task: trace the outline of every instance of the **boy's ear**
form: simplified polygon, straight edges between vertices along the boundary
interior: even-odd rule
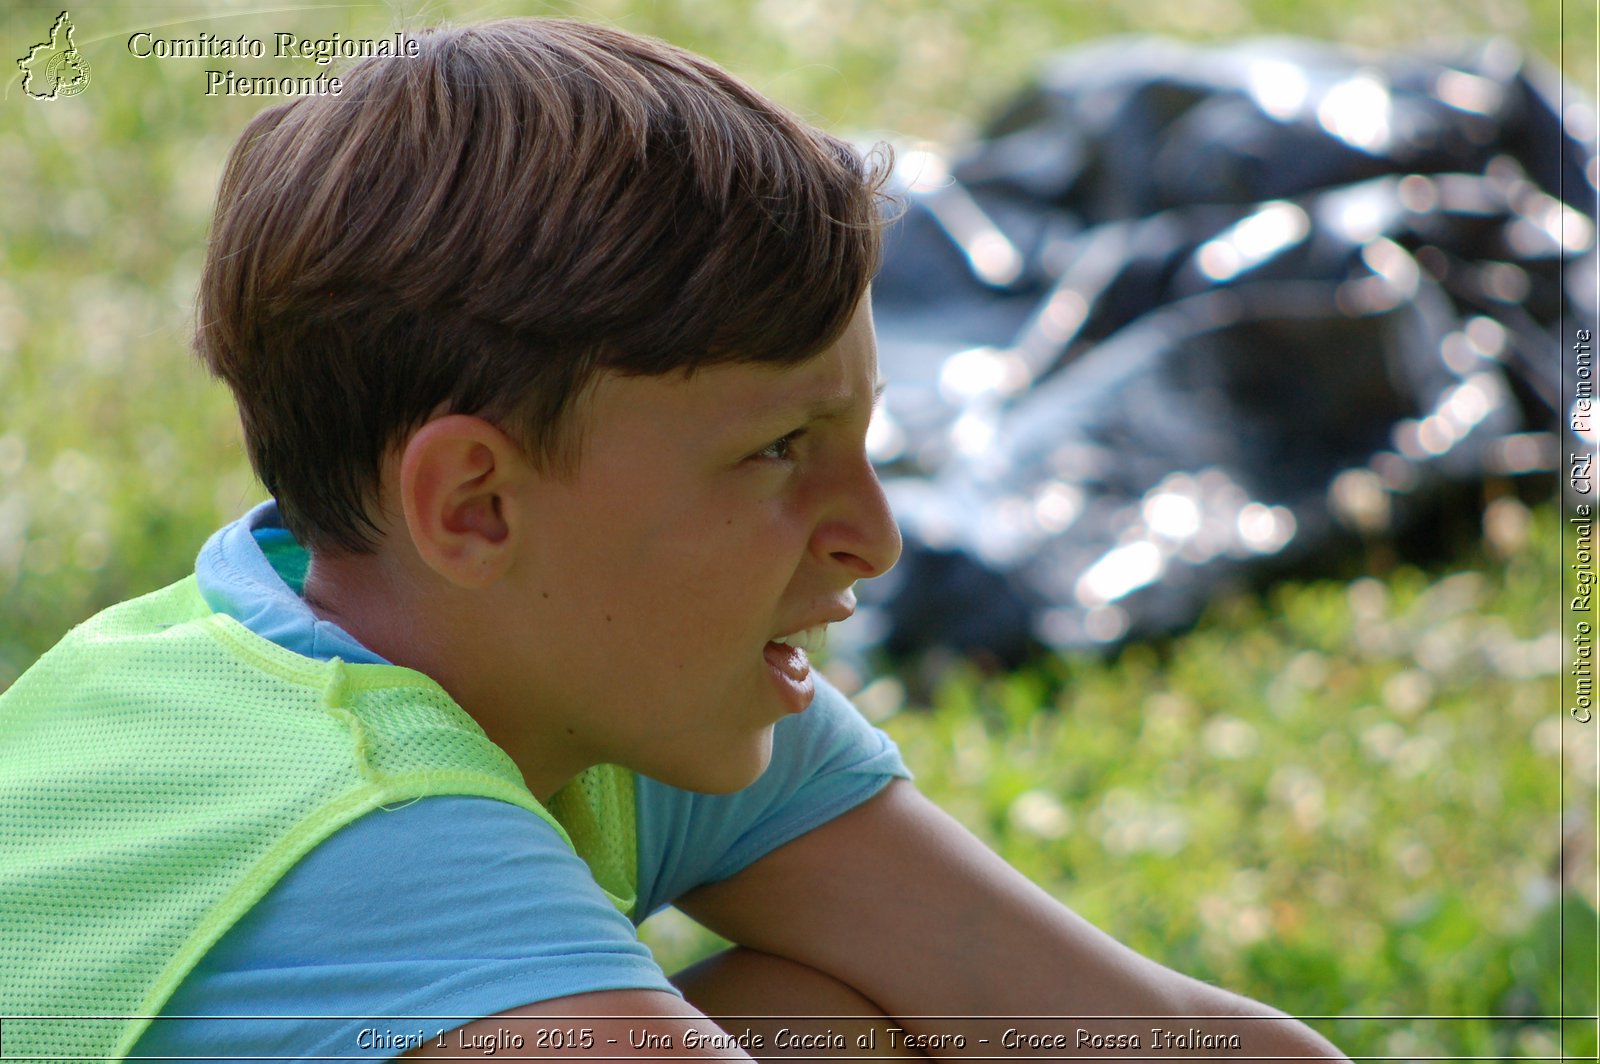
[[[422,560],[445,579],[463,588],[481,588],[499,579],[512,560],[512,533],[506,492],[515,490],[524,463],[519,447],[499,429],[481,418],[456,414],[429,420],[409,438],[400,459],[399,478],[400,501],[409,535]]]

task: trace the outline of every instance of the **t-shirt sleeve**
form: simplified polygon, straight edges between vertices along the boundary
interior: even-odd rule
[[[209,952],[164,1007],[162,1016],[195,1018],[156,1021],[134,1050],[137,1056],[218,1058],[243,1056],[388,1058],[472,1019],[565,995],[604,990],[638,988],[676,992],[630,924],[599,889],[585,864],[543,819],[516,806],[483,798],[435,797],[368,814],[333,835],[298,864]],[[271,1019],[208,1018],[260,1016]]]
[[[781,720],[775,729],[772,760],[766,772],[749,787],[728,795],[698,795],[640,776],[638,784],[639,890],[638,918],[642,919],[695,887],[727,878],[771,851],[866,801],[895,778],[911,778],[892,739],[868,723],[844,695],[819,678],[814,702],[804,713]]]

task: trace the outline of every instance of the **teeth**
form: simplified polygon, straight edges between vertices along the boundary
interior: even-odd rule
[[[820,649],[826,644],[826,637],[827,625],[823,624],[773,639],[772,642],[791,646],[804,650],[815,650]]]

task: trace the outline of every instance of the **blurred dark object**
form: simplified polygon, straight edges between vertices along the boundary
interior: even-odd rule
[[[1429,538],[1439,521],[1475,515],[1491,478],[1533,495],[1554,490],[1558,455],[1594,448],[1594,436],[1565,438],[1560,331],[1594,326],[1595,110],[1571,86],[1503,40],[1446,59],[1368,57],[1293,39],[1208,49],[1155,40],[1121,40],[1065,55],[990,124],[977,145],[951,164],[928,150],[900,151],[895,180],[908,208],[892,229],[873,298],[887,392],[868,440],[908,544],[898,570],[863,588],[864,616],[842,635],[900,653],[938,646],[1014,663],[1041,647],[1104,647],[1189,626],[1219,587],[1295,572],[1322,571],[1376,539]]]

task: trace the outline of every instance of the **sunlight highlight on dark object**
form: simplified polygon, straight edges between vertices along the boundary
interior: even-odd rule
[[[1593,320],[1594,302],[1595,109],[1555,73],[1502,40],[1446,58],[1376,57],[1281,39],[1207,49],[1158,40],[1120,40],[1066,54],[986,128],[982,141],[950,161],[926,147],[901,151],[895,178],[908,209],[892,230],[873,297],[887,391],[868,443],[908,542],[900,568],[868,589],[854,645],[881,644],[896,654],[937,646],[1017,661],[1039,647],[1100,647],[1186,628],[1219,588],[1321,570],[1374,539],[1428,538],[1441,514],[1477,519],[1488,478],[1529,497],[1551,492],[1562,439],[1558,320]]]

